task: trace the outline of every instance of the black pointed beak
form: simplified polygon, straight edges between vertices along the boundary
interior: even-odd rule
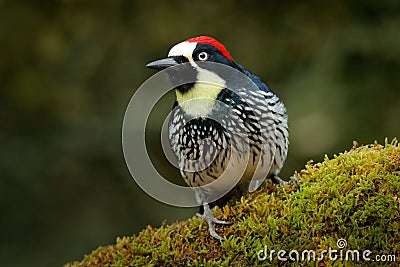
[[[162,59],[158,60],[157,60],[147,64],[146,67],[149,68],[153,69],[162,70],[169,67],[175,66],[179,64],[174,58],[170,57]]]

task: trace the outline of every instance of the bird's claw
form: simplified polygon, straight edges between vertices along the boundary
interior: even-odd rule
[[[299,187],[298,179],[296,177],[292,176],[288,182],[281,179],[279,176],[275,175],[271,177],[270,178],[274,184],[279,184],[281,186],[285,186],[289,184],[290,185],[294,185],[298,190],[300,186]]]
[[[276,184],[279,184],[280,186],[284,186],[288,184],[288,182],[282,179],[278,176],[276,175],[274,175],[270,177],[271,181]]]
[[[289,184],[294,185],[298,190],[300,187],[300,186],[297,178],[293,176],[291,178],[290,176]]]
[[[214,224],[216,224],[229,225],[233,223],[225,221],[223,221],[218,219],[214,217],[213,211],[207,207],[207,209],[205,206],[204,213],[205,214],[196,213],[196,216],[202,219],[207,222],[209,230],[210,235],[215,238],[221,241],[223,241],[226,239],[217,234],[217,232],[215,231]]]
[[[214,224],[230,225],[233,223],[221,220],[218,219],[213,216],[211,217],[213,218],[206,218],[207,216],[203,214],[197,213],[196,212],[196,216],[206,221],[206,222],[210,222],[209,221]]]

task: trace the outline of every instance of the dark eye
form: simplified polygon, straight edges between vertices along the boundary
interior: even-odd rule
[[[207,60],[209,56],[208,53],[203,51],[204,52],[200,52],[197,57],[199,58],[197,59],[201,61],[205,61]]]

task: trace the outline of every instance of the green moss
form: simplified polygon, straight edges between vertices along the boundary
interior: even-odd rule
[[[234,222],[231,226],[217,226],[218,233],[226,236],[228,240],[221,242],[210,237],[206,223],[196,217],[169,225],[164,225],[159,228],[147,227],[136,236],[117,238],[115,245],[100,247],[88,255],[80,262],[71,263],[65,266],[243,266],[256,265],[275,266],[277,262],[276,252],[273,261],[258,261],[257,252],[267,246],[269,250],[306,250],[315,250],[318,254],[329,247],[337,249],[336,241],[341,238],[346,239],[348,243],[346,249],[370,250],[375,254],[394,254],[398,263],[390,263],[397,267],[400,261],[400,147],[395,139],[391,144],[387,143],[383,146],[376,143],[372,145],[359,147],[356,143],[351,150],[334,156],[331,160],[327,157],[320,163],[308,162],[304,170],[294,174],[299,180],[300,190],[288,186],[284,188],[267,184],[264,189],[241,198],[220,209],[216,209],[217,218]],[[314,266],[353,266],[356,262],[332,261],[325,257],[324,261],[316,262],[302,261],[300,264]],[[371,262],[361,261],[358,266],[371,266]],[[295,267],[300,263],[290,263]]]

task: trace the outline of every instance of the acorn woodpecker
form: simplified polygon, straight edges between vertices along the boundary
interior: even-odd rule
[[[220,240],[225,240],[214,230],[214,224],[230,224],[214,217],[213,207],[222,205],[233,196],[240,196],[249,191],[254,191],[261,183],[250,184],[256,172],[264,177],[258,180],[262,182],[266,177],[279,184],[287,184],[278,175],[285,161],[288,150],[288,120],[285,106],[261,79],[242,66],[236,63],[230,54],[220,42],[208,36],[199,36],[179,43],[171,48],[167,58],[154,61],[146,65],[146,67],[159,70],[166,69],[170,79],[175,86],[176,99],[169,123],[169,139],[172,150],[177,158],[182,177],[189,186],[195,188],[201,211],[197,215],[208,223],[210,235]],[[235,75],[204,63],[216,63],[232,68],[242,75]],[[222,198],[214,197],[222,192],[227,192]],[[192,81],[180,84],[186,77]],[[243,75],[250,83],[238,77]],[[212,84],[204,81],[208,79],[213,79]],[[250,88],[252,82],[255,90]]]

